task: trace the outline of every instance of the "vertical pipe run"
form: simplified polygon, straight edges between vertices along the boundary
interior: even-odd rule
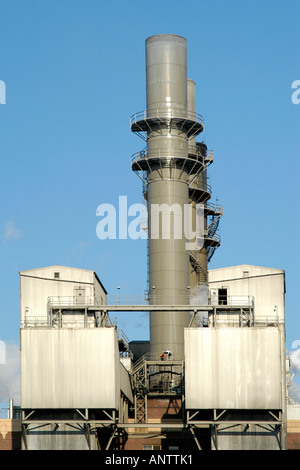
[[[11,419],[13,419],[13,399],[10,399],[9,402],[9,414],[8,418]]]
[[[195,91],[196,85],[195,81],[191,80],[192,79],[187,79],[187,97],[188,115],[193,116],[195,113]],[[189,141],[188,146],[189,150],[194,151],[196,151],[196,137],[192,137]]]
[[[203,245],[195,254],[199,263],[199,272],[197,273],[190,263],[190,279],[191,299],[191,303],[196,302],[206,305],[208,304],[208,278],[207,255],[206,247]],[[188,151],[191,156],[196,155],[195,158],[200,158],[204,161],[206,150],[206,145],[197,143],[194,136],[189,142]],[[187,80],[188,112],[191,115],[195,113],[195,98],[196,94],[195,92],[196,84],[193,80],[189,79]],[[207,178],[207,172],[206,169],[200,172],[194,180],[193,179],[193,173],[190,177],[193,182],[193,185],[197,185],[201,188],[206,188]],[[196,209],[198,198],[197,194],[193,196],[194,192],[191,190],[190,202],[192,209],[192,230],[195,231]],[[203,215],[203,221],[202,221],[204,230],[207,230],[207,218]],[[201,148],[201,157],[199,152]]]

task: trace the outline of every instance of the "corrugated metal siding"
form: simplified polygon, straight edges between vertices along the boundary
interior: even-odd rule
[[[121,390],[126,397],[133,403],[133,396],[131,383],[129,374],[127,370],[124,365],[120,362],[120,384]]]
[[[186,409],[281,409],[281,388],[280,333],[278,328],[268,328],[234,328],[212,329],[208,328],[190,329],[185,329],[185,383]]]
[[[283,270],[271,268],[267,268],[249,265],[238,266],[209,270],[209,286],[210,290],[222,288],[223,287],[228,289],[228,295],[237,298],[236,296],[253,296],[255,303],[255,316],[257,319],[266,317],[271,318],[278,317],[279,321],[283,322],[285,316],[284,305],[285,275]],[[249,273],[245,278],[244,275],[245,272]]]
[[[43,329],[21,329],[21,404],[23,408],[106,408],[119,409],[120,382],[120,367],[118,347],[116,333],[113,328],[81,329]]]
[[[287,408],[287,419],[294,420],[299,420],[300,423],[300,405],[288,405]]]
[[[48,450],[52,451],[67,450],[75,451],[73,450],[89,450],[89,444],[86,430],[84,426],[71,426],[67,424],[60,423],[58,430],[54,431],[54,425],[51,424],[40,426],[33,424],[26,430],[26,450],[32,451],[35,450],[41,450],[43,451]],[[94,439],[95,432],[91,429],[90,440],[91,450],[97,450],[96,440]],[[50,419],[54,418],[51,414],[47,416]]]
[[[74,288],[81,286],[85,291],[85,298],[92,298],[95,294],[99,300],[103,299],[103,303],[106,303],[106,295],[102,287],[99,283],[93,271],[83,270],[76,268],[72,268],[60,266],[49,267],[25,271],[20,271],[21,300],[20,298],[21,317],[21,321],[25,320],[25,310],[28,317],[35,317],[47,319],[47,303],[48,297],[54,296],[71,297],[75,295]],[[59,272],[59,279],[54,278],[54,272]]]
[[[242,450],[248,451],[255,450],[280,450],[280,432],[279,428],[265,426],[264,427],[251,424],[247,425],[232,426],[221,425],[218,430],[217,445],[218,451],[227,450],[239,451]],[[212,439],[212,449],[215,449],[215,439]]]

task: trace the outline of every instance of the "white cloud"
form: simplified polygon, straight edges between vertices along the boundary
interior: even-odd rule
[[[0,364],[0,403],[8,402],[11,397],[13,399],[15,404],[18,405],[20,404],[20,350],[18,345],[14,344],[5,344],[5,364]]]
[[[18,229],[13,221],[9,221],[5,223],[4,234],[4,240],[7,241],[16,239],[20,239],[23,235],[22,232]]]
[[[298,346],[298,348],[294,350],[289,352],[290,365],[290,369],[296,374],[300,374],[300,349]]]
[[[300,341],[297,340],[292,344],[293,350],[287,352],[287,356],[289,359],[289,367],[291,375],[291,381],[289,387],[289,396],[294,404],[300,404],[300,385],[299,381],[300,373]]]

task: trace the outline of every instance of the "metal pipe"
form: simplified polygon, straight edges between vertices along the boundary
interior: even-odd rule
[[[195,114],[195,98],[196,84],[194,80],[188,79],[187,80],[187,99],[188,113],[191,114]],[[189,141],[188,145],[191,150],[196,151],[196,138],[194,135]]]
[[[13,400],[12,397],[9,401],[9,414],[8,418],[11,419],[13,419]]]

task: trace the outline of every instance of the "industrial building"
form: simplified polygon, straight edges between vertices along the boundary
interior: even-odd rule
[[[285,272],[280,269],[246,265],[209,270],[208,264],[221,242],[218,229],[223,212],[222,205],[211,203],[211,189],[207,181],[207,170],[214,160],[213,152],[202,142],[196,141],[204,129],[204,119],[195,110],[195,82],[187,76],[187,41],[179,36],[167,34],[149,37],[146,41],[146,87],[147,109],[131,116],[131,130],[141,138],[145,147],[131,157],[131,168],[142,179],[142,189],[148,209],[148,284],[145,299],[138,304],[128,299],[127,303],[111,302],[98,276],[92,271],[60,266],[53,266],[20,272],[21,302],[21,377],[22,449],[156,450],[187,452],[202,450],[283,450],[287,448],[287,414],[285,336]],[[141,342],[129,341],[111,320],[112,312],[149,312],[150,341]],[[157,209],[166,208],[170,224],[164,225],[166,213],[157,217]],[[189,209],[188,237],[185,231],[185,207]]]

